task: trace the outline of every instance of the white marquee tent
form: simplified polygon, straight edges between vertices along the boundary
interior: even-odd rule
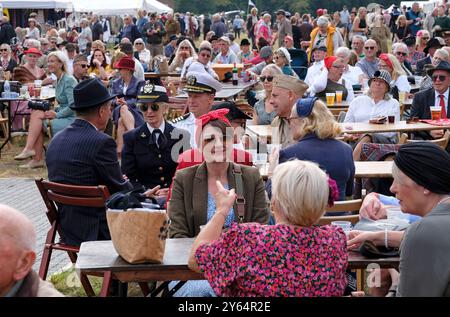
[[[0,2],[3,8],[12,9],[65,9],[69,10],[72,8],[72,4],[73,0],[0,0]]]
[[[162,3],[155,0],[84,0],[72,0],[73,4],[73,10],[76,12],[91,12],[103,15],[122,15],[127,13],[130,14],[132,13],[135,15],[138,9],[144,9],[148,12],[165,13],[169,12],[173,12],[173,9]]]

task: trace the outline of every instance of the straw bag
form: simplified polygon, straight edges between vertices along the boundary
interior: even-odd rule
[[[118,254],[128,262],[133,264],[142,263],[162,263],[165,249],[165,244],[168,234],[169,225],[170,221],[165,210],[159,210],[157,205],[142,203],[143,198],[140,192],[142,189],[137,189],[127,192],[120,192],[111,196],[107,202],[107,220],[113,244]]]
[[[169,224],[169,218],[164,210],[154,210],[139,208],[126,211],[107,209],[107,220],[113,244],[118,254],[128,262],[133,264],[140,263],[162,263],[165,250],[165,245],[168,234]]]

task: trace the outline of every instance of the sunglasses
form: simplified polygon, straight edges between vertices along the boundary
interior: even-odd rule
[[[81,67],[82,68],[88,68],[88,65],[86,64],[75,64]]]
[[[364,49],[368,50],[372,50],[376,48],[373,46],[366,46],[368,47],[364,47]]]
[[[396,52],[396,55],[401,56],[399,55],[403,56],[407,56],[407,53],[403,52]]]
[[[436,82],[439,78],[439,81],[443,82],[444,81],[445,81],[448,76],[442,75],[434,75],[431,77],[433,82]]]
[[[7,49],[0,49],[1,52],[8,51]]]
[[[420,39],[425,40],[429,40],[431,38],[427,37],[423,37]]]
[[[206,54],[200,54],[200,56],[210,58],[211,56],[212,55]]]
[[[260,76],[260,81],[262,82],[266,81],[266,78],[268,82],[272,82],[274,78],[273,76]]]
[[[143,45],[143,43],[139,43],[139,42],[134,45]]]
[[[152,111],[157,112],[160,108],[159,104],[153,103],[149,106],[148,103],[139,103],[138,106],[141,111],[144,112],[148,111],[149,107]]]

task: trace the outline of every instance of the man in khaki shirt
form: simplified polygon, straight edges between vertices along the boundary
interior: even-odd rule
[[[282,149],[286,147],[294,142],[289,126],[287,118],[290,117],[292,107],[298,99],[302,97],[308,87],[303,81],[287,75],[277,75],[274,79],[272,93],[269,101],[277,115],[272,122],[271,126],[276,129],[273,129],[272,142],[274,144],[281,144]]]

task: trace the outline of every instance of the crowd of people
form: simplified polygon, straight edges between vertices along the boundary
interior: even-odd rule
[[[393,6],[391,13],[379,5],[369,11],[364,7],[329,12],[319,8],[315,14],[291,14],[286,11],[260,12],[253,6],[247,18],[237,14],[231,22],[219,13],[211,17],[177,13],[160,15],[139,10],[137,16],[125,15],[116,28],[120,41],[114,49],[107,49],[107,37],[114,33],[111,20],[94,14],[85,16],[68,30],[39,24],[34,13],[29,16],[27,27],[12,27],[5,16],[0,23],[0,65],[4,79],[18,81],[24,85],[54,85],[57,106],[49,110],[28,109],[27,102],[12,102],[10,111],[22,113],[13,120],[12,130],[28,129],[26,145],[13,159],[20,161],[30,159],[22,168],[40,168],[47,165],[49,181],[74,185],[106,185],[111,193],[141,188],[142,194],[167,211],[170,221],[169,238],[195,238],[188,267],[204,274],[205,280],[188,282],[175,292],[175,296],[330,296],[357,295],[348,270],[348,251],[358,248],[366,239],[385,247],[400,248],[400,270],[383,271],[383,287],[368,291],[384,296],[449,296],[448,258],[440,256],[450,249],[447,226],[450,221],[450,145],[445,150],[430,141],[442,139],[446,133],[444,129],[413,133],[410,137],[418,142],[400,145],[397,132],[342,136],[340,122],[365,122],[378,117],[431,119],[431,108],[439,108],[442,121],[450,119],[449,97],[450,77],[450,6],[440,5],[427,14],[415,2],[410,9]],[[351,232],[347,238],[340,227],[318,224],[332,204],[356,196],[355,163],[365,155],[368,146],[394,154],[393,181],[384,191],[374,189],[364,200],[359,214],[361,219],[379,220],[387,217],[386,205],[397,205],[413,219],[406,231]],[[34,252],[35,232],[28,219],[8,206],[0,205],[0,296],[60,296],[31,269],[36,257]],[[76,247],[86,241],[111,240],[105,209],[60,205],[58,209],[63,242]],[[213,64],[243,64],[248,76],[259,83],[245,94],[253,115],[231,100],[216,102],[216,94],[224,88]],[[187,94],[186,113],[172,120],[167,120],[174,83],[164,78],[145,80],[145,72],[179,72],[179,86]],[[246,134],[246,124],[272,125],[273,132],[270,150]],[[350,107],[343,117],[336,119],[327,105],[326,95],[338,91]],[[268,181],[263,181],[250,150],[256,147],[269,157]],[[402,108],[405,98],[412,98],[411,109],[404,112]],[[45,135],[51,137],[44,156]],[[435,260],[432,268],[425,264]]]

